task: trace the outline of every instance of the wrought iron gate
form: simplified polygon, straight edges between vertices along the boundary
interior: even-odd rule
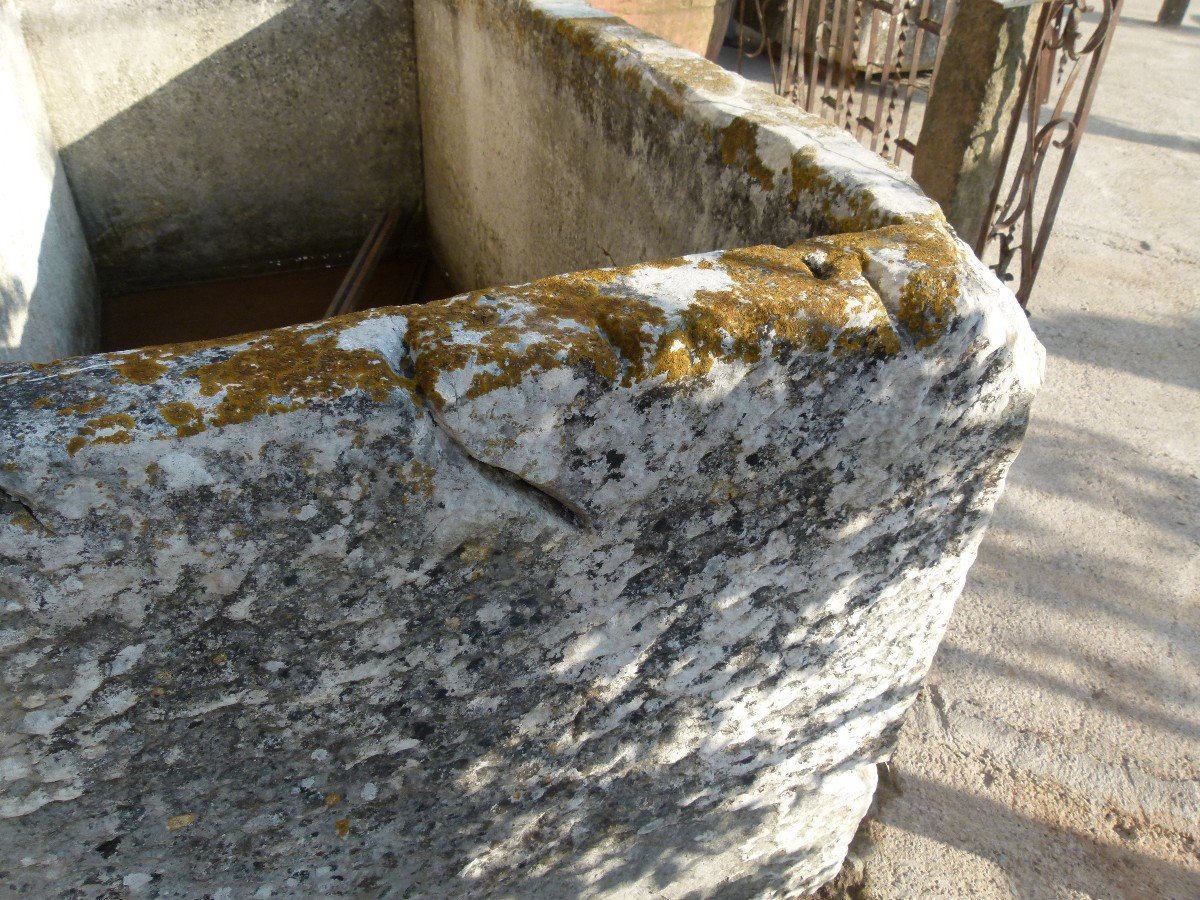
[[[944,50],[951,39],[957,0],[738,0],[738,69],[744,59],[766,56],[776,91],[805,109],[838,124],[881,155],[908,169],[918,151],[919,118],[933,92]],[[1005,135],[1002,159],[991,191],[988,222],[980,235],[963,235],[1003,279],[1016,282],[1013,288],[1023,306],[1027,304],[1083,133],[1101,69],[1111,42],[1123,0],[1101,0],[1098,14],[1085,0],[1041,0],[1032,51],[1021,75],[1018,101]],[[1048,191],[1039,192],[1044,171],[1055,172]],[[1006,7],[1034,4],[1040,0],[1001,0]]]
[[[1101,0],[1098,22],[1088,23],[1084,16],[1094,11],[1082,0],[1052,0],[1042,6],[1029,64],[1024,69],[1017,107],[1007,133],[1003,153],[1004,164],[994,184],[989,205],[992,214],[981,234],[973,241],[976,252],[1005,280],[1016,281],[1014,289],[1021,304],[1026,307],[1055,221],[1065,186],[1083,135],[1100,74],[1109,49],[1123,0]],[[1038,190],[1049,160],[1054,176],[1044,198]],[[1018,262],[1018,272],[1011,272],[1014,261]]]
[[[739,59],[766,56],[777,91],[810,112],[818,114],[845,128],[874,151],[900,165],[910,162],[917,143],[910,135],[920,123],[913,118],[915,100],[924,100],[931,92],[954,13],[955,0],[738,0]],[[759,35],[750,47],[745,43],[749,29]]]

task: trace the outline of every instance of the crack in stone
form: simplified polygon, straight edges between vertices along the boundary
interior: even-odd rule
[[[523,496],[571,529],[593,531],[594,526],[589,516],[579,507],[547,488],[530,481],[515,472],[487,461],[477,456],[445,421],[419,385],[416,375],[413,352],[407,341],[401,338],[401,351],[397,359],[392,359],[389,354],[380,353],[396,373],[411,381],[413,394],[417,397],[432,422],[454,447],[460,451],[481,476],[506,489]]]
[[[53,529],[44,523],[27,499],[23,497],[12,489],[0,485],[0,504],[19,507],[36,525],[46,533],[53,534]]]
[[[914,348],[916,341],[908,328],[904,326],[899,317],[899,297],[890,292],[885,290],[880,271],[876,267],[880,265],[864,253],[862,259],[862,276],[878,299],[895,333],[901,341],[901,345],[907,349]]]
[[[595,530],[590,519],[584,511],[548,489],[526,479],[517,473],[482,459],[473,453],[427,400],[423,398],[424,406],[432,421],[446,437],[471,463],[481,475],[497,484],[523,495],[567,526],[575,530]]]

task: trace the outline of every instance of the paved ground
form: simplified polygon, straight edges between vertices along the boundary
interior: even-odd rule
[[[1159,0],[1129,0],[1033,301],[1033,325],[1048,350],[1047,379],[1027,440],[926,686],[911,715],[873,816],[860,833],[857,895],[878,898],[947,897],[1200,897],[1200,286],[1200,12],[1195,5],[1180,29],[1153,26]]]
[[[906,724],[901,743],[842,879],[824,895],[861,898],[996,897],[1200,898],[1200,169],[1200,10],[1195,2],[1181,29],[1154,26],[1159,0],[1128,0],[1031,306],[1035,328],[1048,351],[1047,378],[1027,440],[926,686]]]

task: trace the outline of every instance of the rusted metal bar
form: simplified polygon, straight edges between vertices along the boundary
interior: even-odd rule
[[[792,55],[794,51],[794,40],[785,38],[780,48],[780,82],[778,88],[778,94],[787,95],[792,91]],[[785,15],[785,22],[793,24],[795,11],[795,0],[787,0]]]
[[[1098,76],[1106,60],[1112,41],[1112,35],[1124,1],[1118,0],[1110,7],[1105,1],[1106,13],[1096,33],[1099,38],[1090,48],[1079,51],[1081,55],[1091,53],[1092,57],[1079,99],[1075,107],[1074,124],[1065,139],[1066,145],[1052,184],[1047,206],[1038,230],[1027,279],[1023,275],[1018,297],[1023,307],[1027,305],[1057,214],[1065,187],[1083,136],[1098,83]],[[1070,90],[1069,85],[1064,90],[1051,122],[1061,121],[1063,104]]]
[[[346,314],[356,310],[365,286],[369,282],[393,237],[402,217],[401,209],[394,207],[377,218],[325,313],[325,318]]]
[[[827,20],[818,21],[818,26],[825,34],[825,61],[824,84],[821,97],[822,104],[834,107],[835,111],[831,118],[836,119],[836,105],[832,95],[836,86],[834,58],[837,52],[837,45],[841,35],[845,6],[847,2],[853,2],[853,0],[830,0],[831,4],[830,14]]]
[[[896,0],[892,5],[889,26],[888,37],[885,51],[884,64],[880,77],[880,86],[874,113],[874,118],[876,126],[872,131],[871,149],[876,151],[879,135],[878,123],[881,121],[885,95],[891,80],[893,58],[896,51],[896,35],[900,25],[900,18],[903,12],[903,0]],[[899,45],[903,48],[903,36]],[[885,138],[885,156],[886,154],[886,136]],[[864,85],[864,96],[866,90]]]
[[[940,25],[936,31],[920,24],[931,21],[928,18],[931,0],[922,0],[914,35],[914,47],[908,75],[905,81],[904,97],[901,118],[893,161],[898,164],[901,152],[915,153],[915,146],[905,139],[911,109],[915,93],[919,66],[925,33],[930,30],[935,34],[941,33]],[[906,144],[913,146],[912,150],[907,150]]]
[[[859,29],[859,12],[861,8],[857,0],[846,0],[847,17],[842,52],[837,64],[841,70],[841,76],[838,87],[835,124],[843,125],[846,130],[850,131],[853,101],[853,89],[857,51],[857,37]]]
[[[1024,116],[1025,134],[1017,167],[1008,176],[1008,165],[1000,170],[992,189],[989,207],[992,212],[974,245],[981,258],[993,242],[999,258],[992,268],[1004,278],[1016,278],[1008,272],[1014,257],[1019,255],[1020,267],[1016,294],[1023,307],[1028,304],[1087,121],[1101,71],[1109,49],[1124,0],[1104,0],[1100,22],[1085,42],[1080,28],[1085,0],[1051,0],[1040,12],[1033,53],[1022,77],[1018,107]],[[1049,67],[1052,71],[1056,61],[1071,68],[1065,78],[1059,73],[1061,86],[1056,103],[1043,123],[1044,87],[1049,88]],[[1037,211],[1039,182],[1052,148],[1061,149],[1043,211]],[[1023,117],[1019,114],[1014,116],[1005,139],[1003,159],[1010,160]],[[1071,115],[1064,112],[1082,75],[1082,85]],[[1006,178],[1011,183],[1003,205],[997,202]]]
[[[787,0],[782,26],[760,40],[756,47],[747,46],[755,40],[744,27],[739,35],[739,61],[766,53],[771,64],[775,91],[853,133],[861,141],[898,162],[903,154],[912,155],[914,143],[907,135],[916,93],[925,90],[922,51],[931,39],[938,42],[939,56],[949,30],[949,19],[939,22],[932,16],[933,0]],[[763,0],[753,0],[760,25],[765,25]],[[738,21],[744,24],[747,17],[746,0],[740,0]],[[956,0],[946,0],[947,16],[952,15]]]
[[[864,124],[869,98],[869,88],[876,55],[880,14],[877,8],[870,11],[870,34],[868,42],[867,56],[863,74],[863,88],[861,95],[855,135],[858,140],[862,141]],[[873,120],[869,131],[874,142],[875,129]]]
[[[806,53],[812,52],[808,45],[806,32],[810,14],[811,0],[801,0],[800,9],[791,21],[788,38],[792,46],[794,73],[794,79],[788,94],[793,100],[798,99],[799,92],[798,88],[805,80]]]

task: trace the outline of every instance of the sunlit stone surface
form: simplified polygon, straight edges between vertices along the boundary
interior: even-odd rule
[[[458,896],[772,896],[812,888],[834,873],[874,788],[874,773],[933,654],[1024,429],[1042,355],[1015,300],[933,219],[921,225],[590,272],[221,342],[73,359],[45,367],[0,367],[0,877],[33,896],[125,890],[187,895],[318,894]]]

